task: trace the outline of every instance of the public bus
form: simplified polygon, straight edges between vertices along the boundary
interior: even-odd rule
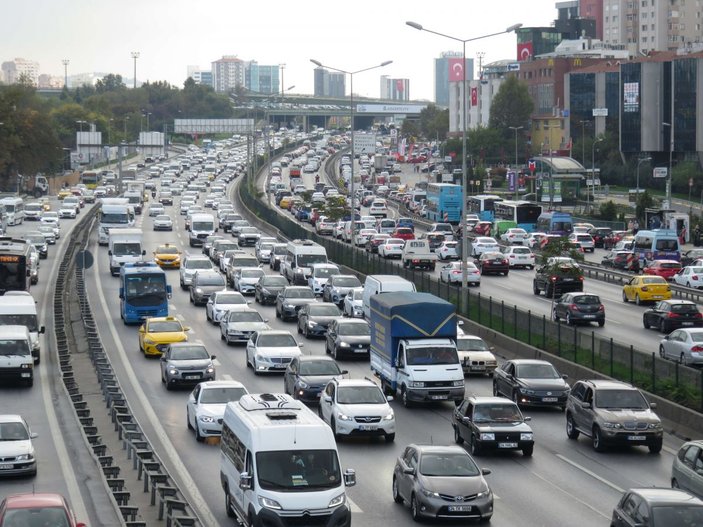
[[[94,189],[98,186],[102,184],[102,176],[100,172],[92,170],[86,170],[80,174],[80,183],[85,185],[88,189]]]
[[[481,221],[494,221],[494,203],[504,201],[500,196],[496,195],[485,194],[483,195],[479,195],[469,196],[467,202],[467,213],[477,215]]]
[[[120,314],[125,324],[137,324],[149,317],[163,317],[168,316],[168,300],[171,296],[172,292],[171,286],[167,284],[166,274],[162,268],[153,262],[139,262],[135,263],[127,263],[120,267],[120,285],[119,289],[120,307]]]
[[[443,222],[457,224],[461,221],[461,217],[463,201],[463,191],[461,185],[457,185],[448,183],[430,183],[427,188],[427,217],[430,221],[437,222]]]
[[[505,200],[494,204],[494,213],[495,223],[501,234],[505,232],[508,228],[521,228],[528,232],[532,232],[536,230],[537,221],[543,210],[541,205],[522,200],[518,201],[509,200]]]
[[[667,229],[654,229],[652,230],[639,230],[635,236],[633,244],[633,251],[636,257],[640,260],[641,268],[654,260],[673,260],[680,261],[680,251],[679,240],[676,231]]]
[[[14,239],[10,237],[0,237],[0,294],[4,294],[8,291],[29,291],[31,282],[31,250],[27,242],[21,239]]]
[[[569,213],[554,211],[548,211],[539,215],[535,229],[538,232],[543,232],[547,234],[556,234],[562,236],[567,236],[573,232],[573,219],[571,214]]]

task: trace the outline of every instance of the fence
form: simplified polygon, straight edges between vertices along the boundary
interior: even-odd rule
[[[654,353],[646,353],[626,344],[597,336],[594,331],[568,326],[560,322],[554,322],[543,315],[538,315],[470,289],[463,291],[458,287],[440,282],[426,273],[403,268],[401,264],[370,255],[364,251],[330,238],[317,235],[292,219],[280,214],[252,195],[253,188],[243,181],[239,188],[241,200],[260,220],[276,228],[289,239],[310,239],[326,248],[329,259],[354,270],[360,275],[379,274],[391,274],[403,277],[413,282],[418,290],[431,293],[456,305],[459,315],[517,340],[619,380],[624,381],[695,410],[703,412],[703,370],[697,370],[660,358]]]

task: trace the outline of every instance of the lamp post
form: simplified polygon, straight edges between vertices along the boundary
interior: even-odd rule
[[[671,123],[663,122],[662,121],[662,125],[670,129],[669,159],[669,161],[666,188],[666,200],[667,204],[666,207],[671,210],[672,206],[671,196],[672,176],[672,160],[674,145],[674,132],[673,127]]]
[[[136,89],[137,85],[137,72],[136,74],[137,68],[137,60],[140,56],[140,52],[136,51],[131,52],[131,54],[133,61],[134,65],[133,72],[134,79],[133,80],[133,88]]]
[[[284,81],[284,71],[286,67],[286,63],[282,63],[278,64],[281,73],[280,94],[282,98],[284,91],[288,91],[283,88],[285,86]],[[291,89],[290,87],[289,90]]]
[[[123,122],[123,128],[124,126],[123,135],[123,139],[126,140],[127,138],[127,121],[131,118],[128,115],[124,117]]]
[[[581,124],[582,130],[581,143],[582,141],[582,163],[584,167],[586,166],[585,151],[585,126],[586,124],[592,122],[589,120],[582,120],[578,122]]]
[[[652,157],[647,157],[643,158],[639,158],[637,166],[636,189],[636,200],[639,200],[640,184],[640,180],[639,176],[640,172],[640,167],[641,163],[649,161],[651,161]]]
[[[67,59],[62,59],[62,63],[64,67],[64,88],[67,88],[68,83],[67,80],[67,68],[71,60]]]
[[[525,127],[522,126],[516,127],[509,126],[508,128],[514,131],[515,135],[515,174],[514,178],[515,198],[516,202],[518,198],[518,186],[517,177],[518,155],[518,136],[517,132]]]
[[[146,120],[147,126],[146,131],[149,132],[150,130],[150,115],[152,115],[152,112],[147,112],[146,115]]]
[[[350,177],[349,194],[351,202],[351,226],[350,235],[351,233],[352,246],[354,246],[355,224],[355,220],[354,189],[354,106],[353,83],[354,75],[360,73],[375,69],[384,67],[394,62],[390,60],[373,66],[353,71],[348,71],[323,65],[321,62],[314,59],[309,60],[318,67],[336,71],[340,73],[349,75],[350,79],[350,107],[351,141],[351,170]],[[356,251],[352,251],[353,256]]]
[[[592,187],[595,187],[595,159],[594,157],[596,144],[603,141],[603,137],[597,137],[594,141],[592,145],[592,170],[591,179]],[[586,208],[588,212],[590,202],[589,188],[588,181],[588,177],[586,180],[587,200]]]
[[[466,39],[462,39],[436,31],[424,28],[421,24],[407,20],[406,25],[418,30],[427,32],[462,43],[462,156],[462,180],[463,200],[461,212],[461,220],[460,224],[462,241],[461,245],[462,249],[462,290],[466,290],[468,286],[468,272],[467,268],[468,254],[466,220],[467,180],[467,164],[466,162],[467,154],[466,150],[467,144],[466,138],[467,134],[467,118],[466,103],[467,85],[466,62],[466,43],[477,40],[512,32],[522,27],[522,24],[515,24],[502,31],[477,37]]]

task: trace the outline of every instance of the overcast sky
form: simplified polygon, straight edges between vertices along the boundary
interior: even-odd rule
[[[20,57],[40,62],[40,73],[63,75],[62,59],[69,59],[68,75],[87,72],[115,73],[132,79],[133,63],[130,52],[140,51],[136,74],[140,82],[164,80],[180,87],[185,79],[188,65],[198,65],[209,70],[211,62],[225,55],[236,55],[245,60],[256,60],[263,65],[285,63],[284,80],[286,87],[294,85],[293,93],[313,93],[313,58],[329,66],[349,71],[361,69],[392,59],[392,64],[384,68],[354,75],[354,92],[363,96],[379,97],[379,76],[384,74],[394,78],[410,78],[410,99],[433,99],[433,59],[446,50],[461,50],[461,44],[405,25],[408,20],[417,22],[430,29],[465,39],[501,31],[518,22],[526,26],[549,26],[556,17],[555,0],[436,0],[432,1],[406,0],[299,1],[191,0],[2,0],[3,23],[0,33],[0,62]],[[484,63],[516,57],[516,38],[514,34],[506,34],[467,44],[467,57],[475,57],[477,52],[485,52]]]

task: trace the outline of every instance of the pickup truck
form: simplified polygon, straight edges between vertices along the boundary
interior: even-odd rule
[[[404,267],[411,269],[422,269],[434,271],[438,256],[432,252],[430,245],[429,240],[425,239],[416,239],[406,241],[403,251],[401,259]]]

